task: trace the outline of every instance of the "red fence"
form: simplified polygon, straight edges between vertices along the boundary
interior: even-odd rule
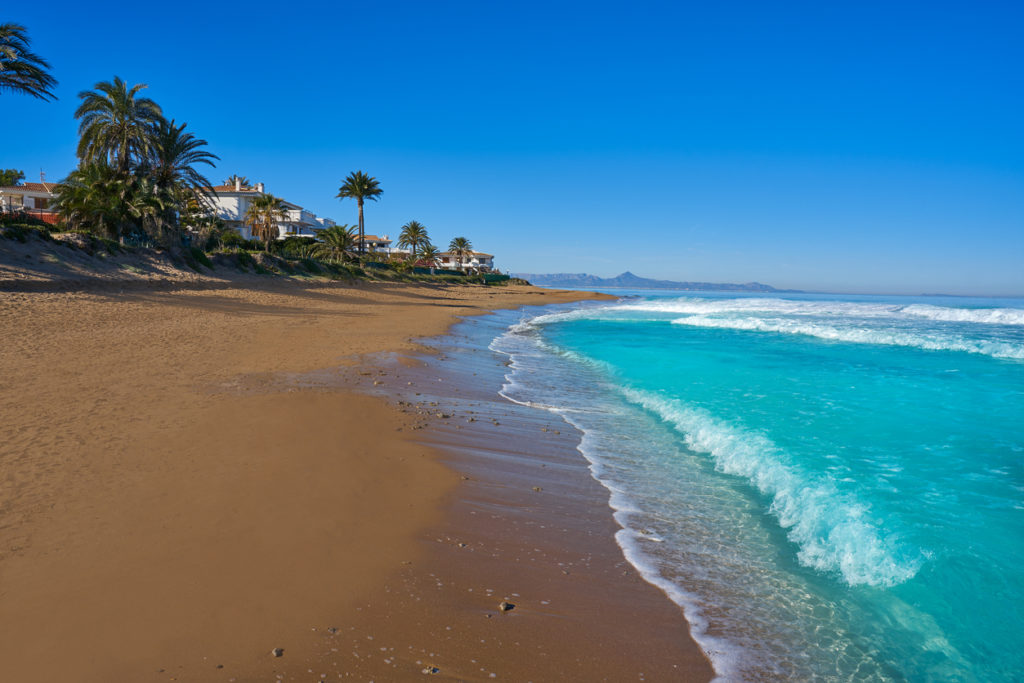
[[[60,221],[59,215],[55,212],[41,209],[30,209],[19,207],[13,208],[1,207],[0,211],[6,215],[17,217],[21,216],[42,221],[50,225],[57,225]]]

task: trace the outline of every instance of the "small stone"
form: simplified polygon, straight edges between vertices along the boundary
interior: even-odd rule
[[[335,627],[328,627],[327,631],[332,634],[336,634],[338,631],[339,630]]]
[[[515,604],[511,603],[507,601],[502,601],[499,605],[500,611],[505,612],[513,610],[515,608]]]
[[[535,492],[540,492],[543,490],[542,487],[538,486],[535,486],[531,489]]]
[[[422,669],[422,673],[427,675],[431,675],[439,673],[440,669],[436,667],[427,667]]]
[[[221,664],[219,664],[215,667],[218,669],[222,669],[225,667]]]
[[[283,656],[284,650],[283,648],[277,647],[278,648],[274,648],[271,652],[272,656],[276,657],[280,657]]]

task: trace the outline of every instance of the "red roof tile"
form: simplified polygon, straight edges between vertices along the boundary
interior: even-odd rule
[[[44,192],[53,193],[58,184],[54,183],[46,183],[26,182],[16,186],[0,186],[0,190],[11,190],[15,191],[19,190],[33,192]]]

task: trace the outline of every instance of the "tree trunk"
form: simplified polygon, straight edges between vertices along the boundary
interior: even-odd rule
[[[360,255],[365,255],[365,237],[364,228],[363,205],[363,200],[361,196],[358,200],[358,222],[360,241],[359,249]]]

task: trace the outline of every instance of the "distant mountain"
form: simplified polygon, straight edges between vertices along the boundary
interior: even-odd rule
[[[554,287],[650,289],[667,289],[713,291],[775,292],[792,290],[778,290],[768,285],[755,282],[739,284],[727,283],[681,282],[643,278],[627,271],[613,278],[604,278],[587,274],[535,274],[513,273],[512,276],[527,280],[536,285]]]

